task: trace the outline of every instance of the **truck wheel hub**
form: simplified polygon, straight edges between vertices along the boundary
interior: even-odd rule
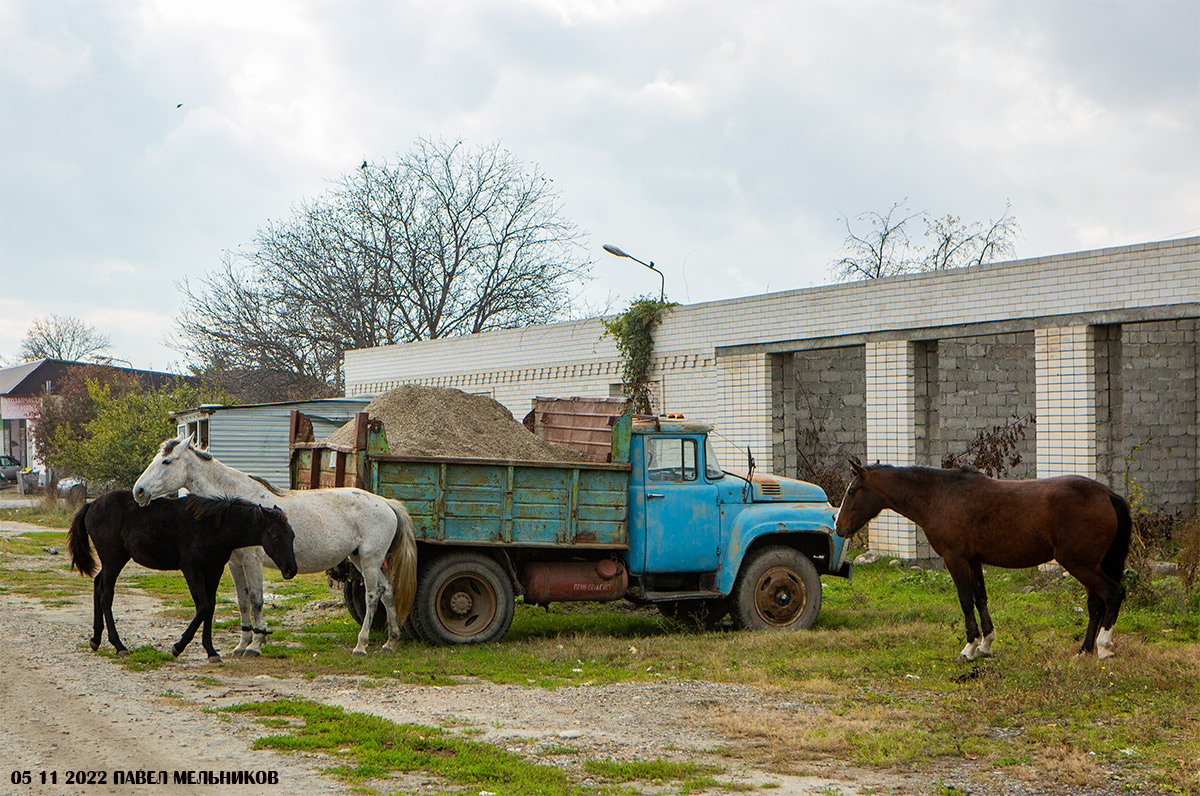
[[[766,571],[759,580],[755,595],[755,609],[763,620],[773,625],[785,625],[793,621],[802,610],[806,601],[806,593],[803,581],[790,567],[776,566]]]
[[[470,613],[474,602],[472,598],[467,592],[455,592],[450,598],[449,603],[450,610],[455,614],[459,616],[463,616]]]

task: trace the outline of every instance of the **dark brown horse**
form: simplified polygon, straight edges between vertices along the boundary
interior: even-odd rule
[[[934,551],[941,556],[956,586],[965,619],[967,643],[959,660],[990,654],[996,633],[988,611],[982,568],[984,564],[1008,568],[1025,568],[1055,560],[1086,587],[1089,619],[1080,654],[1094,651],[1102,658],[1111,656],[1112,629],[1125,593],[1122,581],[1132,524],[1127,501],[1100,482],[1077,475],[1023,481],[993,479],[968,467],[950,470],[924,467],[899,467],[877,464],[865,467],[852,460],[853,479],[846,492],[836,522],[836,533],[847,538],[886,508],[920,525]],[[983,629],[975,620],[976,609]]]
[[[161,498],[141,507],[136,503],[130,490],[114,490],[81,507],[74,517],[67,542],[72,565],[86,576],[94,573],[96,562],[88,542],[94,544],[102,568],[94,577],[94,634],[89,644],[94,651],[99,648],[105,626],[119,657],[128,653],[117,633],[112,612],[115,581],[129,559],[154,570],[182,570],[196,608],[195,616],[171,651],[179,657],[202,623],[202,644],[213,662],[221,660],[212,643],[212,621],[221,574],[234,549],[261,545],[288,579],[298,572],[293,549],[294,533],[283,511],[236,499],[216,499],[191,495],[178,499]]]

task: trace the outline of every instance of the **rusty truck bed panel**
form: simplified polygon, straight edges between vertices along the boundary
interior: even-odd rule
[[[293,416],[291,477],[293,489],[357,486],[403,502],[412,516],[418,540],[446,544],[557,546],[628,549],[629,542],[627,522],[630,463],[524,461],[389,455],[381,424],[359,412],[355,446],[339,447],[313,441],[302,414]],[[615,431],[613,450],[628,459],[630,420],[623,421]]]
[[[482,460],[444,460],[389,457],[372,460],[371,492],[403,501],[413,519],[419,540],[450,543],[459,542],[529,545],[575,545],[589,547],[628,547],[627,525],[628,465],[603,466],[571,464],[525,463]]]

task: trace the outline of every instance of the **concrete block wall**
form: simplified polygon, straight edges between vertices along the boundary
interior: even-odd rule
[[[939,467],[944,455],[964,453],[981,431],[987,431],[1021,417],[1035,413],[1034,333],[1024,332],[939,340],[936,346],[936,362],[930,375],[936,388],[932,403],[933,417],[926,427],[930,442],[926,459],[920,463]],[[1016,478],[1036,477],[1035,424],[1028,424],[1025,437],[1014,449],[1023,461],[1009,471],[1008,476]]]
[[[779,355],[780,367],[771,392],[779,398],[775,410],[775,471],[781,474],[812,480],[836,467],[846,472],[845,461],[852,456],[864,457],[866,448],[866,368],[864,346],[848,346]]]
[[[1198,368],[1200,357],[1199,321],[1194,320],[1126,324],[1121,327],[1120,407],[1116,417],[1113,463],[1115,488],[1128,494],[1148,511],[1170,505],[1172,514],[1195,501],[1200,484],[1197,470],[1200,451],[1200,410]]]

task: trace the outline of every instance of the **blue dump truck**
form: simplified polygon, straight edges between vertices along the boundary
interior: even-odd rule
[[[292,488],[358,486],[405,503],[413,519],[419,548],[418,596],[405,628],[416,637],[440,646],[501,640],[511,625],[516,597],[536,606],[565,601],[627,601],[653,605],[668,617],[714,626],[729,616],[736,627],[747,629],[810,629],[821,607],[821,574],[849,578],[845,541],[833,533],[836,512],[819,486],[768,475],[730,473],[717,463],[706,423],[680,418],[641,418],[626,413],[607,418],[599,457],[595,439],[584,442],[593,461],[569,463],[390,455],[382,422],[359,413],[352,447],[314,441],[302,413],[293,415],[291,439]],[[347,608],[358,622],[363,616],[362,578],[348,564],[329,574],[342,580]]]

